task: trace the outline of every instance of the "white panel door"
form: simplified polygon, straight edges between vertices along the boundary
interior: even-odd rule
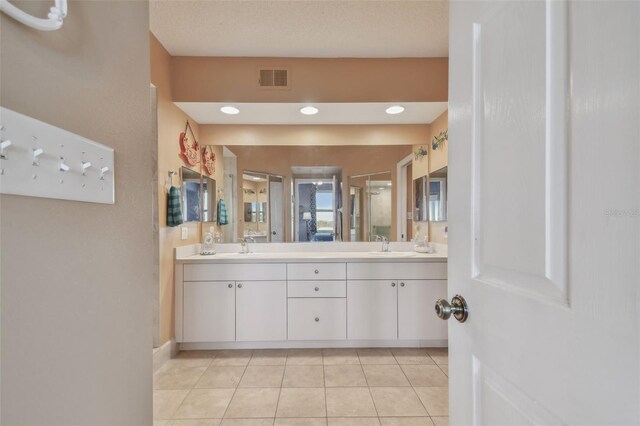
[[[450,2],[449,163],[449,298],[460,293],[468,303],[470,314],[465,324],[449,319],[450,369],[450,422],[455,425],[578,424],[640,424],[640,349],[639,345],[640,237],[640,2],[591,1],[463,2]]]
[[[236,283],[236,341],[282,341],[287,339],[287,304],[286,281],[244,281]]]
[[[222,342],[235,340],[235,286],[233,282],[184,282],[183,312],[183,342]]]
[[[400,280],[398,291],[398,338],[408,340],[439,340],[443,342],[447,340],[447,323],[437,318],[431,308],[436,300],[447,297],[447,280]]]
[[[347,282],[347,339],[352,340],[364,339],[379,340],[390,340],[397,339],[397,282],[389,280],[353,280]]]

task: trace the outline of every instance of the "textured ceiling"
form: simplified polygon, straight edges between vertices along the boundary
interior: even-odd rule
[[[385,1],[346,0],[336,1],[215,1],[151,0],[150,11],[151,30],[172,56],[238,56],[261,57],[448,57],[448,0],[410,1],[405,0]]]

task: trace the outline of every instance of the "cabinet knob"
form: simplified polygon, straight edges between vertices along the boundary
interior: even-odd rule
[[[319,322],[320,318],[319,320],[319,317],[315,317],[315,322]]]
[[[314,289],[317,293],[319,291],[319,287],[315,287]]]
[[[242,288],[242,284],[240,282],[238,285],[238,288]]]
[[[395,287],[396,285],[395,281],[394,283],[391,283],[391,287]]]
[[[315,269],[314,272],[315,274],[319,274],[319,270],[317,269]]]
[[[400,284],[401,287],[404,287],[405,285],[404,281],[403,283],[402,281]]]
[[[228,288],[233,288],[233,284],[229,283],[231,284],[228,284]]]

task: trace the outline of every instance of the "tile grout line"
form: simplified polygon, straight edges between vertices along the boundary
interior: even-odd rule
[[[278,396],[276,404],[276,406],[273,418],[273,423],[275,426],[275,421],[276,421],[279,404],[281,396],[283,383],[284,381],[284,377],[286,373],[286,368],[288,357],[288,350],[284,353],[286,354],[284,366],[283,371],[283,375],[281,379],[280,388],[279,386]]]
[[[241,382],[253,356],[254,351],[251,351],[251,355],[248,360],[247,363],[244,367],[245,367],[236,387],[235,387],[233,392],[221,419],[221,423],[226,417],[226,415],[238,389]]]

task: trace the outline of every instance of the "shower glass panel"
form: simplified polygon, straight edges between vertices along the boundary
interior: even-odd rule
[[[391,238],[392,187],[391,172],[377,172],[349,177],[350,193],[350,241],[374,241],[380,237]]]

